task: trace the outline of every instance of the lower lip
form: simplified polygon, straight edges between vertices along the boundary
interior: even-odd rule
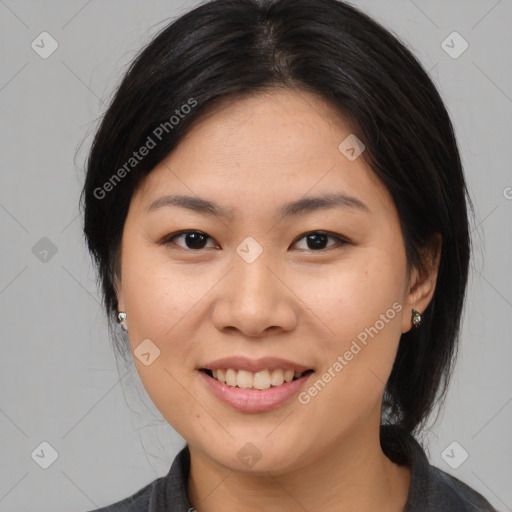
[[[298,392],[313,373],[309,373],[291,382],[261,390],[247,389],[229,386],[211,377],[203,371],[199,372],[211,391],[223,402],[238,410],[248,412],[262,412],[272,410],[280,406]]]

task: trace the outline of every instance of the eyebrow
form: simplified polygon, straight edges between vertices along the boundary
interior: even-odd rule
[[[323,195],[315,197],[304,198],[284,204],[277,212],[281,217],[288,217],[302,215],[319,210],[331,209],[336,207],[340,207],[366,213],[371,213],[367,205],[357,198],[343,193],[328,193]],[[230,208],[223,207],[211,201],[197,197],[180,195],[167,195],[160,198],[151,203],[147,209],[148,212],[155,211],[163,207],[173,206],[188,209],[203,214],[211,215],[229,220],[233,220],[233,210]]]

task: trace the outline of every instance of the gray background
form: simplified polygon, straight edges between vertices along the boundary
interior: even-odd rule
[[[124,498],[166,471],[184,441],[161,418],[132,373],[118,369],[110,346],[91,263],[82,239],[77,200],[83,180],[83,163],[97,120],[127,64],[141,46],[170,18],[185,12],[197,2],[155,1],[28,1],[0,0],[0,113],[1,125],[0,222],[1,236],[0,301],[2,353],[0,360],[0,511],[49,512],[92,509]],[[424,435],[431,462],[480,490],[500,511],[512,511],[512,421],[511,334],[512,322],[512,231],[511,227],[512,201],[511,147],[512,79],[510,56],[512,48],[512,0],[392,1],[363,0],[353,2],[399,36],[418,57],[442,93],[454,123],[476,212],[473,264],[459,360],[446,405],[433,430]],[[456,59],[447,54],[440,43],[455,30],[469,43],[469,48]],[[45,60],[30,46],[43,30],[49,32],[60,46]],[[46,440],[59,454],[49,469],[42,469],[30,455],[34,450],[48,461],[51,452],[37,447]],[[460,462],[464,449],[470,456],[455,470],[445,460]],[[441,454],[454,440],[461,446],[450,447],[444,459]]]

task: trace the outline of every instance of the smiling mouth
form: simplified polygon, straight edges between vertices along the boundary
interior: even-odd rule
[[[205,368],[201,368],[200,371],[204,372],[210,377],[230,387],[249,389],[265,390],[273,387],[277,387],[282,385],[299,379],[314,372],[310,369],[302,372],[291,370],[274,369],[270,370],[263,370],[256,372],[252,372],[244,370],[238,370],[230,368],[224,369],[212,370]]]

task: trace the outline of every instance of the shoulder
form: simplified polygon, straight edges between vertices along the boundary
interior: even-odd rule
[[[495,508],[479,493],[474,489],[455,477],[434,466],[429,466],[429,476],[428,495],[424,497],[429,504],[436,510],[447,510],[457,512],[497,512]]]
[[[122,500],[107,506],[89,511],[90,512],[141,512],[150,511],[150,504],[154,499],[165,477],[162,477],[155,480],[142,488],[133,495]]]
[[[497,512],[483,496],[462,481],[453,476],[430,464],[424,449],[410,433],[395,425],[382,425],[381,430],[381,444],[385,454],[395,463],[408,466],[411,471],[411,480],[407,502],[404,512]]]
[[[185,511],[193,510],[187,495],[187,482],[190,466],[190,455],[187,444],[176,456],[166,476],[159,477],[129,497],[105,507],[89,511],[87,512],[144,512]]]

